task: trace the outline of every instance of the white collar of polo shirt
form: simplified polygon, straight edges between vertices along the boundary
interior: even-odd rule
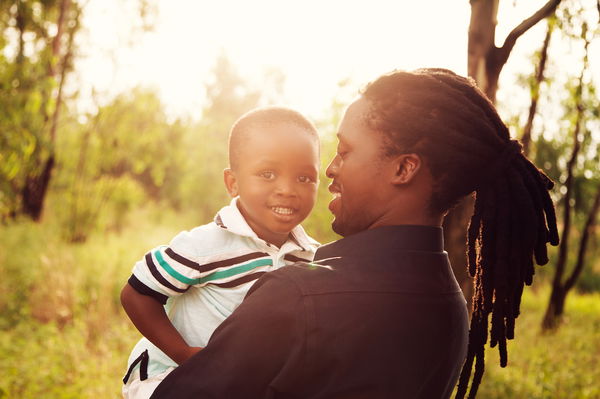
[[[221,227],[226,229],[237,235],[250,237],[261,242],[265,242],[264,240],[260,239],[248,224],[239,210],[237,203],[239,197],[235,197],[231,201],[229,205],[222,208],[215,217],[215,223]],[[291,240],[286,241],[281,248],[291,241],[304,251],[314,251],[320,244],[308,236],[301,225],[297,225],[291,232]],[[266,243],[270,246],[273,245]]]

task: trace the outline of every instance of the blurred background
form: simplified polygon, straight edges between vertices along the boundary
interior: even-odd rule
[[[207,222],[229,201],[222,182],[222,171],[227,165],[227,135],[232,122],[245,112],[259,105],[278,104],[293,107],[309,116],[318,126],[322,142],[322,171],[336,151],[335,130],[344,109],[367,82],[392,69],[443,67],[472,77],[497,106],[513,137],[521,139],[527,155],[557,183],[552,193],[556,203],[562,244],[552,249],[549,265],[537,268],[536,280],[525,292],[514,341],[509,342],[509,366],[501,370],[495,348],[488,349],[486,372],[478,398],[600,398],[600,237],[597,219],[600,207],[600,103],[597,90],[600,79],[600,0],[354,1],[225,0],[220,2],[175,0],[0,0],[0,398],[118,398],[129,351],[140,335],[122,312],[118,297],[134,263],[151,247],[167,243],[178,232]],[[447,248],[466,296],[470,296],[470,280],[464,268],[464,232],[468,201],[449,215],[446,227]],[[317,206],[303,226],[322,243],[338,238],[330,230],[328,179],[322,174]]]

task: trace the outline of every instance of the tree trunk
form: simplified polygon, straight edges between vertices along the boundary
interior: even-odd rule
[[[52,171],[54,167],[54,156],[51,154],[45,163],[41,173],[32,177],[27,177],[22,191],[23,203],[23,212],[35,221],[39,221],[41,218],[44,200],[50,180]]]
[[[468,35],[468,73],[492,102],[495,102],[499,76],[518,38],[541,20],[553,14],[561,0],[550,0],[530,17],[524,20],[509,33],[501,47],[495,47],[495,31],[497,23],[496,19],[500,0],[471,0],[471,16]]]
[[[61,57],[61,43],[64,31],[70,6],[70,0],[62,0],[60,7],[57,23],[57,32],[52,44],[52,59],[48,67],[48,75],[55,78],[57,65],[61,66],[58,90],[54,109],[51,118],[45,118],[50,121],[48,150],[49,154],[46,160],[36,162],[34,168],[26,177],[22,192],[23,204],[23,213],[27,215],[35,221],[41,220],[45,200],[55,162],[55,139],[59,115],[62,104],[63,89],[69,58],[72,52],[73,38],[75,28],[72,29],[66,54]]]
[[[571,275],[564,284],[553,289],[547,309],[542,323],[542,327],[544,331],[552,330],[558,327],[561,318],[564,311],[564,306],[567,294],[574,286],[583,269],[585,262],[585,257],[588,243],[590,238],[592,238],[595,226],[597,214],[600,209],[600,184],[597,189],[594,201],[587,218],[580,243],[576,265]]]
[[[567,291],[571,289],[580,275],[585,263],[585,257],[587,250],[587,244],[594,233],[597,215],[600,208],[600,186],[599,184],[593,204],[587,217],[582,237],[580,241],[576,263],[573,272],[564,284]]]
[[[495,89],[490,90],[489,86],[488,61],[488,56],[495,47],[495,31],[497,23],[497,16],[499,0],[471,0],[471,16],[468,34],[468,75],[474,79],[482,90],[494,101],[495,95]]]
[[[552,290],[549,303],[542,322],[542,328],[544,331],[548,331],[556,329],[558,327],[561,315],[563,314],[564,309],[564,305],[566,297],[567,292],[562,286]]]

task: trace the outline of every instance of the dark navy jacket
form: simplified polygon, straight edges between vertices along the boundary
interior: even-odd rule
[[[468,331],[468,317],[466,304],[444,251],[441,228],[421,226],[387,226],[365,231],[334,242],[319,249],[313,264],[295,264],[267,274],[256,283],[238,309],[215,331],[207,347],[171,373],[159,386],[151,398],[421,398],[426,399],[449,398],[466,355]]]

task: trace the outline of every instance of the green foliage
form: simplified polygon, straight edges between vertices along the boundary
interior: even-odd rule
[[[163,199],[176,203],[179,199],[179,177],[185,173],[186,162],[183,139],[185,128],[178,122],[168,123],[160,102],[154,93],[141,90],[134,90],[128,94],[119,96],[111,103],[102,107],[85,123],[72,121],[64,126],[58,141],[61,150],[58,155],[58,171],[54,184],[54,189],[63,193],[63,206],[58,210],[63,221],[64,235],[68,240],[76,242],[85,241],[90,232],[99,227],[121,228],[129,210],[148,199],[157,201]]]
[[[579,292],[588,293],[596,293],[600,292],[600,262],[597,257],[590,257],[590,266],[583,269],[581,277],[577,282],[576,288],[577,288]],[[598,249],[596,248],[595,252],[597,253]]]
[[[61,1],[22,1],[5,1],[0,4],[1,15],[0,22],[0,100],[0,210],[0,220],[5,220],[21,212],[22,192],[27,179],[40,175],[45,163],[54,151],[53,139],[50,132],[54,114],[57,110],[58,62],[63,62],[65,73],[71,72],[71,65],[64,59],[67,34],[54,44],[55,37],[53,31],[58,31],[57,22]],[[66,28],[71,34],[75,32],[80,14],[77,2],[71,2],[70,7],[65,14]]]

